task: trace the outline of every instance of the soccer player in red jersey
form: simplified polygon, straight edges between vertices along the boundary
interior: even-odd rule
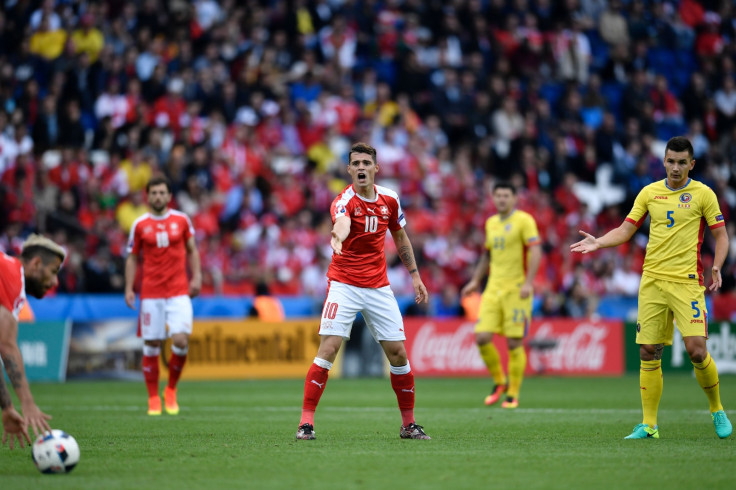
[[[186,214],[167,207],[172,197],[170,184],[165,177],[155,176],[145,186],[151,211],[136,219],[130,231],[125,271],[125,301],[129,307],[135,308],[135,295],[133,288],[139,255],[143,255],[142,276],[140,296],[139,333],[144,340],[143,353],[143,371],[149,397],[148,404],[148,415],[161,415],[161,399],[159,395],[159,366],[158,359],[163,341],[170,336],[172,341],[168,384],[164,391],[164,403],[167,414],[177,415],[179,411],[177,400],[177,384],[187,357],[189,337],[192,331],[193,317],[191,298],[199,294],[201,287],[200,259],[196,246],[192,223]],[[187,279],[187,262],[191,272],[191,279]]]
[[[49,239],[32,233],[23,244],[21,255],[19,259],[0,253],[0,365],[3,365],[21,404],[22,417],[15,409],[4,381],[4,376],[0,368],[0,407],[2,411],[3,436],[2,444],[8,443],[9,447],[13,450],[15,439],[24,448],[26,442],[31,443],[28,428],[32,428],[37,435],[51,429],[47,421],[52,417],[41,411],[35,403],[26,377],[21,353],[17,342],[18,328],[18,316],[26,300],[26,293],[41,299],[47,291],[58,284],[57,275],[66,256],[64,249]]]
[[[334,225],[331,234],[332,260],[327,273],[328,281],[327,296],[323,309],[319,332],[321,341],[317,354],[306,376],[302,414],[296,438],[304,440],[315,439],[314,424],[314,413],[327,381],[329,371],[344,340],[349,339],[356,313],[361,312],[372,335],[381,345],[390,364],[391,384],[397,398],[402,420],[399,437],[409,439],[431,439],[414,420],[414,378],[407,356],[402,316],[387,279],[384,245],[386,232],[391,231],[399,256],[411,275],[417,303],[428,303],[428,292],[420,277],[410,240],[405,230],[406,221],[396,192],[374,184],[375,176],[379,169],[374,148],[364,143],[356,143],[351,147],[347,169],[353,181],[331,204],[331,214]]]

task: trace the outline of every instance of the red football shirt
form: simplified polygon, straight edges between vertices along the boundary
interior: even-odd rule
[[[19,260],[4,253],[0,252],[0,305],[9,310],[17,321],[22,307],[26,300],[23,268]]]
[[[149,213],[144,214],[133,223],[129,236],[127,251],[143,257],[141,298],[166,298],[188,294],[187,262],[186,243],[190,237],[194,236],[194,229],[188,216],[182,212],[170,209],[162,216],[154,216]]]
[[[400,205],[397,193],[385,187],[375,185],[376,199],[370,202],[358,195],[350,184],[331,204],[331,213],[333,224],[339,216],[348,216],[351,220],[350,232],[343,244],[342,255],[333,255],[327,274],[329,279],[363,288],[377,288],[389,285],[386,269],[386,263],[384,249],[386,232],[399,230],[406,225],[405,217]]]

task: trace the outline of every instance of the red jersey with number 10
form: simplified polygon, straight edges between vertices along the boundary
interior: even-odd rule
[[[9,310],[13,315],[16,321],[18,320],[20,311],[26,299],[23,267],[19,260],[4,253],[0,252],[0,305]],[[0,376],[3,376],[2,371],[0,368]]]
[[[186,242],[195,234],[191,221],[185,213],[170,209],[162,216],[155,216],[147,213],[138,218],[133,224],[129,236],[127,251],[143,257],[141,298],[166,298],[188,294],[188,289]]]
[[[356,193],[351,184],[337,196],[330,207],[333,224],[339,216],[348,216],[351,220],[350,233],[343,243],[342,255],[333,255],[327,274],[328,279],[363,288],[377,288],[389,285],[386,269],[386,263],[384,249],[386,232],[399,230],[406,225],[405,217],[400,205],[397,193],[385,187],[375,186],[376,198],[372,201],[367,200]]]

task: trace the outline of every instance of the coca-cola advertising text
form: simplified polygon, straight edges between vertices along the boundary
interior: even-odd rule
[[[618,320],[560,319],[540,319],[532,322],[524,343],[527,351],[527,363],[526,374],[575,375],[621,375],[624,371],[623,324]],[[458,319],[406,318],[404,323],[407,338],[406,345],[413,372],[420,376],[488,376],[487,369],[479,354],[474,337],[474,323]],[[508,356],[504,338],[496,334],[494,341],[502,360],[502,365],[506,366]]]

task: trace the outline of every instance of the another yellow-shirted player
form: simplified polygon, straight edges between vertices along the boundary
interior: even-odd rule
[[[661,362],[663,346],[672,344],[674,330],[673,319],[682,335],[699,384],[707,396],[717,437],[726,438],[732,433],[732,426],[722,407],[719,391],[719,378],[715,363],[707,350],[708,316],[705,302],[703,269],[700,252],[706,225],[712,230],[716,244],[710,291],[716,291],[722,284],[721,269],[728,251],[728,239],[724,221],[715,194],[709,187],[688,177],[695,164],[692,145],[686,137],[674,137],[666,144],[664,162],[667,179],[646,186],[638,195],[631,212],[619,227],[598,238],[581,231],[586,238],[570,246],[572,252],[590,253],[600,248],[616,246],[629,240],[647,217],[651,216],[650,231],[640,287],[636,342],[640,345],[640,383],[643,413],[643,420],[626,439],[659,438],[657,414],[663,388]]]
[[[516,408],[526,365],[526,355],[523,345],[523,339],[528,330],[531,319],[533,295],[532,283],[538,269],[541,257],[540,242],[536,223],[532,215],[516,209],[516,191],[512,183],[500,182],[495,184],[492,196],[497,213],[486,221],[486,247],[490,252],[482,255],[471,280],[462,288],[461,295],[465,296],[479,289],[483,278],[490,268],[490,276],[481,299],[478,323],[475,328],[476,341],[483,359],[495,383],[491,393],[485,400],[486,405],[493,405],[506,393],[506,398],[502,404],[503,408]],[[492,341],[495,332],[506,337],[509,355],[508,368],[508,380],[501,364],[498,352]]]

